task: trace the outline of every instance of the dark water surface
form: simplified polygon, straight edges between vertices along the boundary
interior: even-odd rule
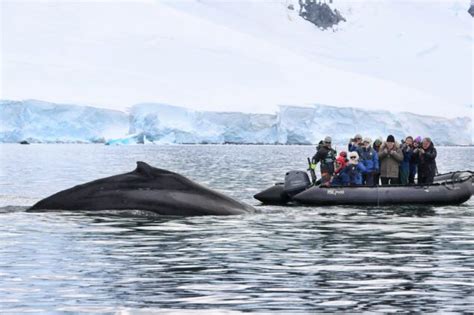
[[[265,313],[364,312],[374,311],[467,312],[474,310],[474,199],[460,206],[438,207],[322,207],[318,208],[263,206],[251,198],[253,194],[281,179],[287,169],[306,169],[306,157],[313,153],[314,148],[309,146],[136,146],[111,147],[100,145],[2,145],[0,153],[0,312],[60,312],[64,311],[113,312],[143,312],[159,310],[164,313],[224,312],[236,313],[250,311]],[[253,215],[222,217],[173,217],[119,216],[112,213],[25,213],[24,209],[47,195],[86,181],[133,170],[138,159],[155,166],[178,172],[208,186],[258,207],[263,212]],[[462,169],[473,169],[474,148],[440,148],[438,161],[440,172]]]

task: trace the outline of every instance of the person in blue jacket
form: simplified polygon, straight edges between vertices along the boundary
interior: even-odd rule
[[[359,156],[359,163],[362,163],[366,170],[363,174],[363,184],[370,186],[375,186],[375,177],[379,172],[379,165],[378,154],[371,146],[372,140],[366,136],[363,141],[363,145],[356,150]]]
[[[356,134],[354,138],[350,139],[350,141],[348,145],[348,150],[349,152],[356,151],[361,145],[362,147],[362,135],[358,134]]]
[[[413,149],[414,151],[413,142],[413,137],[409,136],[405,138],[405,142],[402,144],[401,148],[403,155],[403,159],[400,165],[400,170],[399,174],[400,178],[400,184],[405,185],[407,185],[409,182],[410,168],[410,164],[413,158]]]
[[[349,161],[346,167],[336,175],[332,182],[334,186],[340,185],[345,186],[351,186],[362,185],[363,181],[362,180],[362,174],[367,170],[363,164],[359,162],[359,158],[358,153],[354,151],[349,153]]]

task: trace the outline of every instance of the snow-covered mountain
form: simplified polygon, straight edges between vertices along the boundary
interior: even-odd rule
[[[128,114],[118,111],[84,106],[57,104],[34,100],[16,101],[0,100],[0,142],[16,142],[26,140],[30,142],[102,142],[109,138],[122,136],[128,133],[129,125]]]
[[[8,101],[0,101],[0,142],[17,142],[23,140],[42,142],[92,142],[105,141],[109,144],[123,144],[152,143],[159,144],[210,143],[215,144],[228,143],[251,144],[305,144],[316,143],[326,135],[332,136],[335,143],[344,144],[357,133],[374,138],[393,134],[398,140],[407,135],[432,137],[436,144],[473,145],[474,139],[471,118],[446,118],[418,115],[410,113],[397,113],[320,105],[315,105],[311,107],[281,106],[276,114],[251,114],[247,113],[199,111],[171,105],[147,103],[132,106],[128,113],[75,105],[62,105],[30,100],[22,102]]]
[[[98,104],[103,107],[121,108],[143,101],[185,105],[195,110],[230,111],[273,114],[281,103],[310,107],[314,103],[374,110],[386,109],[447,117],[472,116],[472,18],[468,11],[470,0],[412,1],[380,0],[322,0],[346,20],[324,30],[300,16],[299,0],[245,0],[239,1],[207,0],[65,1],[2,1],[2,99],[45,99],[61,103]]]

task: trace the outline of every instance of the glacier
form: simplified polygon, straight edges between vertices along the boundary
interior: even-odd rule
[[[44,143],[51,143],[64,142],[68,143],[81,142],[105,142],[107,138],[122,136],[128,133],[129,126],[128,115],[121,111],[97,108],[88,106],[58,104],[35,100],[18,101],[0,100],[0,142],[17,142],[25,140],[31,143],[39,142]]]
[[[128,112],[97,108],[88,106],[57,104],[33,100],[19,101],[2,100],[0,104],[0,142],[18,142],[24,140],[31,142],[82,142],[86,143],[101,142],[111,145],[154,144],[314,144],[327,135],[331,135],[335,144],[345,144],[357,133],[374,138],[383,137],[392,134],[399,140],[407,135],[418,136],[430,136],[437,145],[474,145],[472,118],[468,117],[448,118],[422,115],[405,112],[396,113],[384,110],[365,110],[357,108],[347,108],[317,104],[309,107],[290,105],[280,105],[276,114],[258,114],[234,112],[201,111],[167,104],[151,103],[143,103],[131,106]]]

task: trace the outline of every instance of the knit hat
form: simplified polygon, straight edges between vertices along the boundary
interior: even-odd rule
[[[417,136],[414,141],[420,143],[422,141],[422,137],[421,136]]]
[[[362,135],[358,134],[356,134],[354,138],[355,139],[362,139]]]
[[[382,143],[382,141],[381,140],[377,138],[374,142],[374,145],[381,145]]]
[[[372,141],[370,137],[365,137],[363,140],[364,144],[366,142],[370,144],[371,142],[372,144]]]
[[[332,142],[332,138],[330,136],[326,136],[324,139],[324,142],[327,143],[331,143]]]
[[[345,151],[341,151],[339,154],[339,156],[345,158],[343,159],[347,158],[347,152]]]
[[[389,135],[387,138],[386,142],[395,142],[395,139],[393,135]]]

